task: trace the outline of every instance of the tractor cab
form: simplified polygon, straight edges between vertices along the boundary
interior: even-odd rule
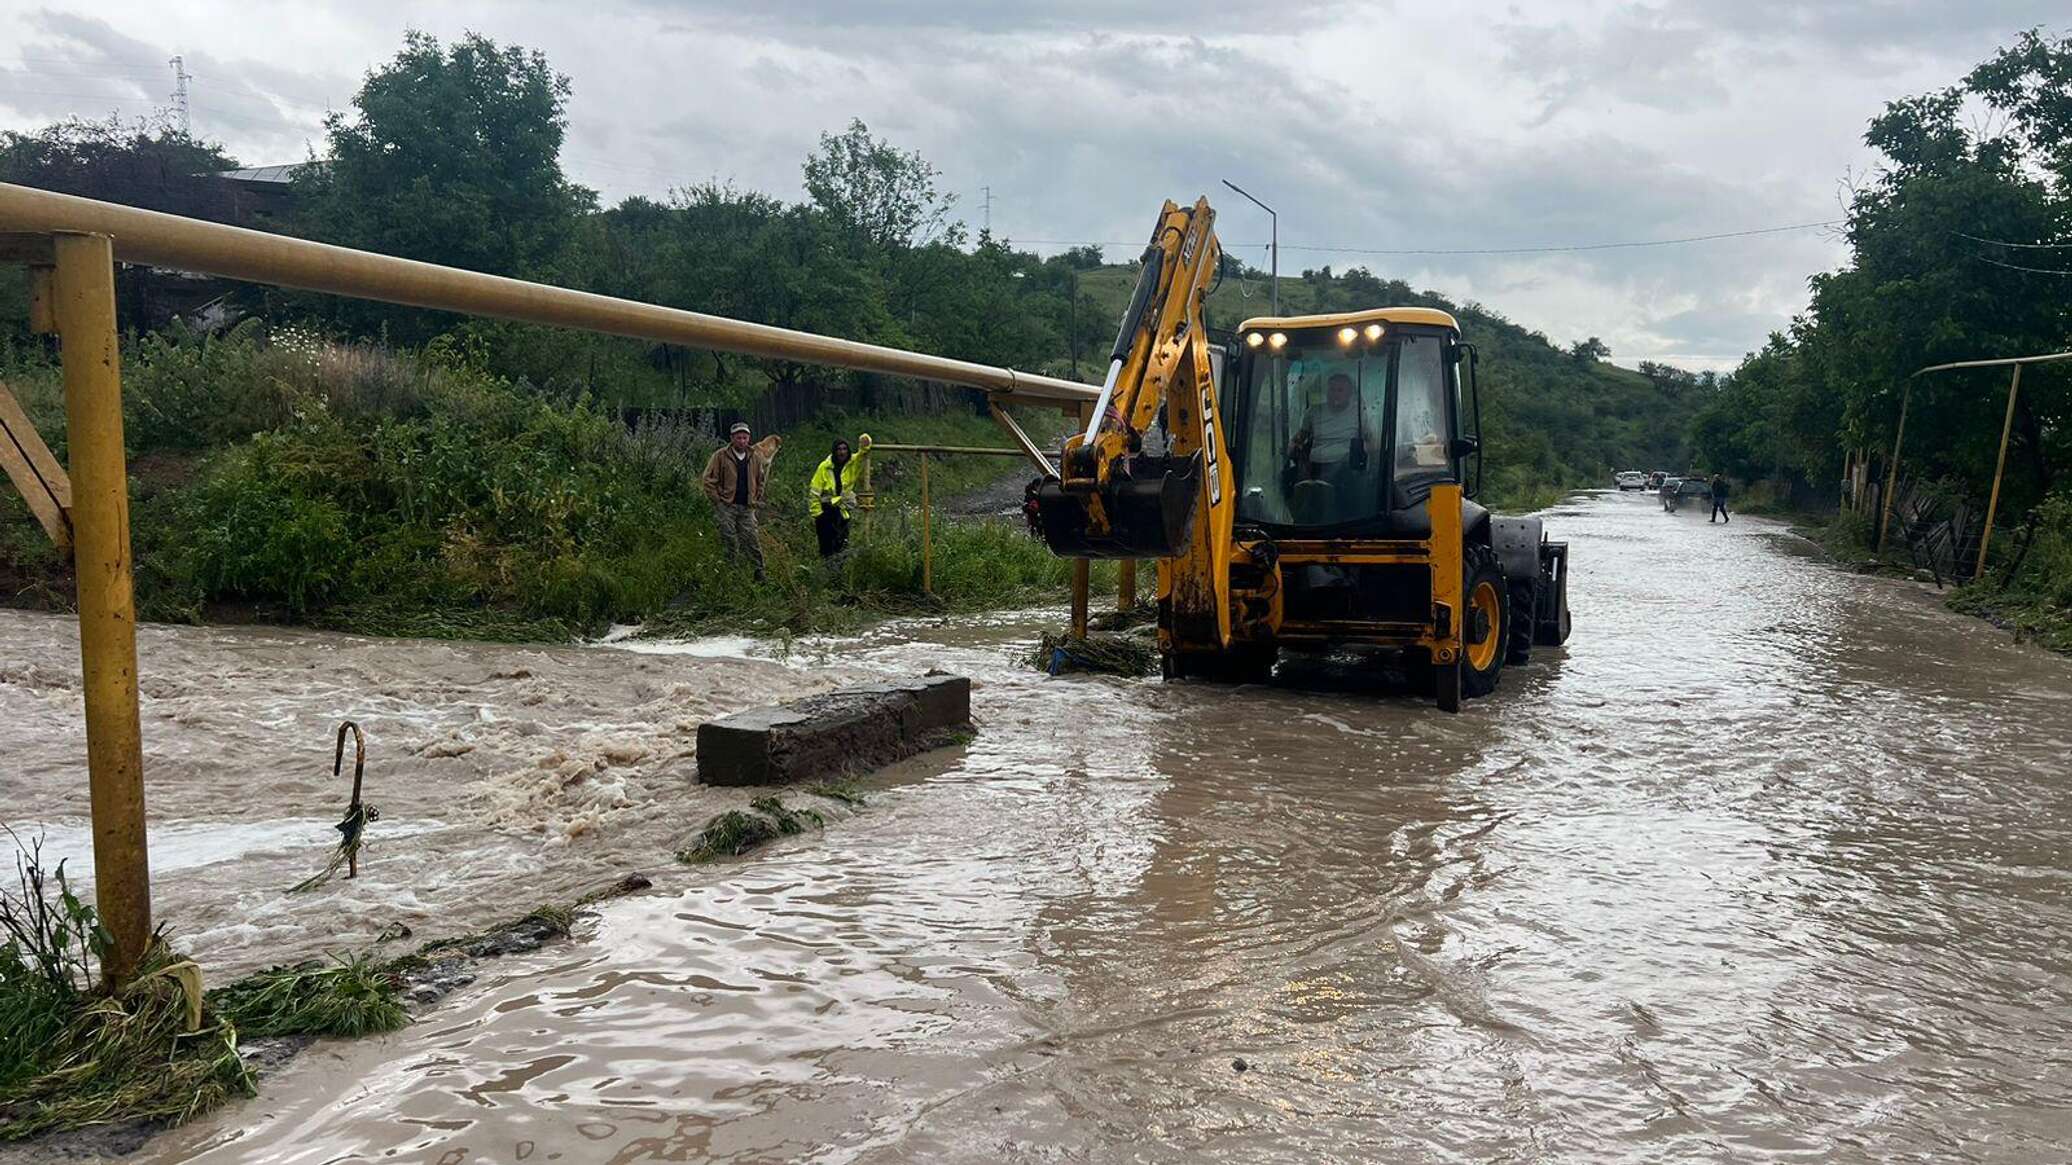
[[[1433,484],[1449,481],[1472,483],[1479,447],[1471,365],[1452,316],[1426,308],[1387,308],[1342,314],[1248,320],[1238,331],[1238,360],[1225,383],[1223,411],[1237,487],[1236,523],[1275,538],[1419,537],[1430,527],[1424,504]]]

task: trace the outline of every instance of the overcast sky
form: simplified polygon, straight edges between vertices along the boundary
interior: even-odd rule
[[[1113,259],[1139,248],[1161,199],[1211,195],[1228,249],[1264,268],[1266,217],[1218,184],[1228,177],[1278,208],[1284,272],[1355,265],[1492,308],[1563,343],[1597,334],[1625,365],[1649,358],[1696,368],[1728,368],[1805,304],[1805,277],[1846,257],[1831,230],[1815,229],[1677,246],[1496,256],[1358,254],[1357,250],[1508,248],[1655,240],[1837,219],[1842,181],[1875,165],[1860,135],[1885,100],[1947,85],[2024,27],[2072,28],[2062,0],[1665,0],[1652,4],[1543,0],[1529,5],[1319,0],[957,0],[638,0],[319,3],[133,0],[47,5],[0,2],[13,47],[0,49],[0,128],[34,128],[63,116],[145,115],[168,105],[175,53],[191,73],[192,128],[252,165],[303,160],[320,141],[324,111],[347,106],[365,70],[396,52],[406,26],[449,38],[468,30],[542,50],[574,83],[565,166],[609,200],[714,178],[797,198],[800,162],[821,133],[854,118],[936,163],[975,230],[989,185],[994,232],[1042,252],[1076,240],[1107,242]]]

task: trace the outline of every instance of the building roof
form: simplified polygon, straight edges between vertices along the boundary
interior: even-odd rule
[[[259,183],[284,184],[291,182],[297,173],[309,163],[295,163],[280,165],[237,169],[217,172],[215,176],[232,181]]]

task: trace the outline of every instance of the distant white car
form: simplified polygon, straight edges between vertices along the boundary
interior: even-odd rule
[[[1639,490],[1645,487],[1647,475],[1639,471],[1624,471],[1615,474],[1615,482],[1619,490]]]

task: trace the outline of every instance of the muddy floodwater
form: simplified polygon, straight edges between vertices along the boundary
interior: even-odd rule
[[[1309,668],[1268,688],[1043,678],[1009,661],[1055,614],[889,628],[820,656],[810,644],[780,662],[757,644],[605,646],[532,653],[442,645],[418,651],[484,652],[481,676],[522,665],[541,700],[581,706],[520,736],[445,709],[470,697],[402,684],[393,699],[425,701],[423,743],[476,730],[495,757],[460,775],[470,796],[550,754],[630,737],[648,749],[588,828],[567,828],[583,811],[482,795],[444,855],[465,865],[472,844],[507,864],[550,850],[657,875],[655,892],[606,904],[572,942],[483,965],[482,977],[394,1036],[317,1046],[266,1080],[261,1097],[156,1139],[144,1160],[220,1162],[1053,1161],[2043,1161],[2072,1152],[2072,664],[1941,609],[1932,590],[1829,570],[1775,523],[1664,514],[1651,498],[1604,493],[1552,510],[1549,528],[1573,542],[1575,634],[1455,716]],[[861,813],[722,867],[672,868],[661,842],[689,816],[668,781],[669,702],[727,703],[715,671],[803,689],[844,674],[946,667],[976,677],[977,739],[880,775]],[[293,636],[267,665],[211,677],[225,723],[292,699]],[[395,816],[422,832],[389,848],[430,845],[449,813],[428,796]],[[55,720],[26,731],[10,711],[7,751],[59,748]],[[188,890],[221,942],[246,955],[221,903]],[[378,684],[319,664],[308,682]],[[193,866],[233,879],[246,857]],[[310,906],[276,907],[284,935]]]

